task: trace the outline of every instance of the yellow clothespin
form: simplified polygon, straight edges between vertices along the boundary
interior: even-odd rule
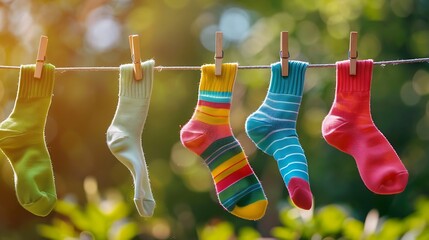
[[[219,31],[217,33],[216,31],[215,42],[215,58],[214,56],[215,62],[215,74],[216,76],[220,76],[222,73],[222,68],[223,52],[222,45],[223,33]]]
[[[350,69],[350,75],[356,75],[356,67],[358,54],[357,47],[357,41],[358,33],[354,31],[352,32],[350,32],[350,36],[349,51]]]
[[[280,37],[280,56],[281,60],[282,76],[284,77],[288,76],[288,61],[290,54],[289,56],[288,45],[288,31],[282,31]]]
[[[43,35],[40,38],[38,52],[36,60],[36,66],[34,74],[34,78],[40,79],[41,78],[43,66],[46,58],[47,47],[48,43],[48,37]]]
[[[134,76],[135,80],[141,80],[142,78],[142,72],[141,63],[140,50],[139,35],[129,35],[129,43],[130,47],[131,55],[132,62],[134,66],[133,65],[134,71]]]

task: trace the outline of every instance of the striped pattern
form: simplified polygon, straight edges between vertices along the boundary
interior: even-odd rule
[[[303,88],[304,76],[307,64],[302,62],[290,61],[289,72],[289,77],[281,77],[281,67],[279,63],[272,65],[272,74],[269,91],[263,103],[258,110],[249,116],[246,122],[246,132],[257,147],[267,154],[274,156],[277,162],[280,173],[289,191],[291,197],[297,206],[306,206],[302,208],[307,208],[312,197],[309,188],[309,179],[307,161],[302,148],[300,144],[296,130],[296,122],[300,105]],[[292,185],[296,186],[298,184],[291,184],[292,179],[300,178],[300,186],[307,191],[304,197],[298,197],[303,198],[306,204],[301,204],[296,202],[292,195],[295,191],[295,187],[289,187]]]
[[[195,121],[196,120],[211,125],[225,125],[229,124],[230,103],[211,102],[209,101],[199,100],[198,103],[196,110],[198,114],[194,114]]]
[[[228,211],[241,218],[255,220],[261,218],[265,212],[267,201],[261,185],[250,166],[241,146],[232,133],[229,121],[230,119],[230,110],[233,85],[237,68],[237,64],[224,64],[222,71],[224,75],[217,77],[214,74],[214,65],[209,65],[203,66],[199,92],[198,103],[192,118],[181,130],[181,140],[184,146],[202,157],[211,172],[219,200],[222,206]]]
[[[280,172],[286,185],[288,185],[292,177],[299,177],[309,182],[307,162],[302,148],[300,144],[296,130],[296,121],[301,98],[297,96],[282,94],[268,93],[264,102],[258,110],[250,116],[246,123],[246,131],[249,136],[262,151],[274,157],[277,161]]]

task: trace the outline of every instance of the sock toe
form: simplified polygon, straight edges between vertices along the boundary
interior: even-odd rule
[[[312,201],[313,197],[308,182],[300,178],[292,178],[289,183],[288,188],[289,193],[292,200],[294,204],[298,207],[303,209],[308,210],[312,207]]]
[[[139,214],[143,217],[150,217],[153,215],[155,207],[156,204],[154,200],[148,199],[136,199],[135,197],[134,201]]]
[[[382,182],[381,184],[375,192],[374,190],[375,193],[380,194],[388,195],[389,194],[397,194],[402,192],[405,188],[407,184],[408,180],[408,175],[409,177],[408,171],[403,171],[394,174],[390,174],[384,177]]]
[[[241,218],[249,220],[258,220],[262,218],[265,214],[266,209],[268,204],[268,200],[260,200],[251,204],[241,207],[239,206],[235,206],[231,213]]]
[[[26,203],[21,205],[30,212],[38,216],[42,216],[42,217],[46,216],[51,212],[55,205],[57,199],[56,195],[54,195],[47,193],[42,193],[42,196],[37,200],[31,203]]]

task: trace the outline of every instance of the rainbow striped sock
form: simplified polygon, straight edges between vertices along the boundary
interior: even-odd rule
[[[238,64],[222,64],[222,76],[215,76],[214,71],[214,65],[203,65],[199,89],[198,105],[191,119],[181,130],[180,136],[183,145],[203,158],[211,172],[215,185],[218,198],[221,205],[232,214],[245,219],[252,220],[260,219],[264,215],[268,203],[261,185],[258,179],[250,166],[241,146],[231,131],[230,122],[230,109],[233,86],[238,68]]]
[[[296,130],[296,122],[303,92],[304,79],[307,63],[295,61],[289,61],[289,77],[281,77],[281,67],[280,63],[272,64],[272,72],[269,90],[265,100],[258,110],[249,116],[246,122],[246,132],[259,149],[272,156],[276,159],[281,174],[289,192],[290,197],[296,206],[305,209],[310,209],[312,204],[312,196],[309,184],[307,161],[302,148],[299,142]]]

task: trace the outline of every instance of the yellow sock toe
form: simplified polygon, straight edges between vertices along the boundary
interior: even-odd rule
[[[268,200],[261,200],[245,206],[244,207],[236,206],[235,207],[231,212],[233,214],[244,219],[251,220],[258,220],[262,218],[265,214],[266,209],[268,204]]]

